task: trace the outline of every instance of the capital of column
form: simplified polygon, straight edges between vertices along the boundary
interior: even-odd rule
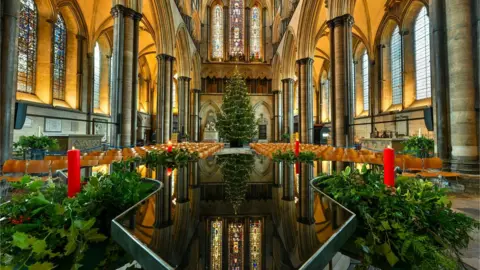
[[[298,63],[296,64],[305,65],[313,65],[314,59],[308,57],[306,58],[300,59],[296,61]]]
[[[178,77],[179,82],[180,81],[184,81],[188,82],[192,79],[190,77],[182,76]]]
[[[201,89],[193,89],[191,90],[195,93],[200,93],[201,91]]]
[[[175,59],[174,57],[167,54],[159,54],[156,56],[157,60],[168,60]]]
[[[334,27],[346,25],[349,26],[353,26],[354,22],[354,20],[353,16],[349,14],[345,14],[345,15],[340,16],[332,19],[327,22],[327,26],[331,29],[336,28]]]
[[[113,17],[117,17],[121,15],[125,16],[126,17],[130,17],[134,20],[135,20],[139,21],[143,16],[142,14],[130,8],[128,8],[122,5],[115,5],[111,10],[111,12],[110,12]]]
[[[281,91],[279,90],[272,90],[272,93],[275,95],[280,94]]]
[[[87,38],[85,36],[77,34],[76,37],[77,40],[84,40]]]
[[[286,79],[282,79],[283,84],[284,83],[288,83],[292,82],[293,84],[294,80],[293,78],[284,78]]]

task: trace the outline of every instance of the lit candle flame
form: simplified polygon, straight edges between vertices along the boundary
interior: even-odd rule
[[[72,150],[75,150],[75,148],[76,147],[72,146]]]

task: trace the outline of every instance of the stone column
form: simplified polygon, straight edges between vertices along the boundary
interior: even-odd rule
[[[449,151],[448,149],[449,137],[448,94],[447,84],[448,76],[447,70],[448,66],[447,59],[447,52],[445,10],[445,0],[432,0],[430,7],[431,8],[430,15],[431,25],[433,32],[431,46],[432,54],[431,52],[432,76],[433,104],[435,109],[436,125],[436,148],[438,157],[444,160],[449,160]]]
[[[283,134],[287,133],[291,135],[293,135],[294,131],[294,117],[293,113],[294,108],[293,104],[294,100],[293,93],[294,80],[290,78],[289,78],[282,80],[283,106]]]
[[[475,102],[474,62],[473,52],[471,14],[471,0],[449,0],[445,1],[448,54],[449,66],[448,64],[449,79],[449,83],[451,139],[452,148],[451,157],[451,163],[452,169],[460,171],[478,174],[479,168],[478,160],[479,156],[478,149],[478,140],[477,127],[478,123],[476,119]]]
[[[476,39],[475,43],[476,43],[475,49],[476,53],[476,80],[477,78],[476,85],[476,105],[475,105],[477,113],[476,117],[477,121],[477,139],[480,135],[480,124],[478,121],[480,118],[480,1],[473,1],[475,17],[473,21],[475,35]],[[480,143],[476,143],[478,144],[478,152],[480,155]]]
[[[112,89],[113,93],[117,93],[115,108],[111,111],[117,112],[111,114],[119,116],[116,122],[120,124],[120,146],[129,147],[135,143],[136,135],[136,91],[138,63],[138,43],[139,21],[142,15],[134,10],[121,5],[117,5],[112,8],[111,13],[114,18],[114,33],[113,58],[114,56]]]
[[[158,54],[157,57],[157,86],[156,109],[156,120],[155,118],[156,124],[156,143],[160,144],[164,142],[164,110],[163,110],[165,99],[165,83],[164,79],[165,75],[165,68],[167,60],[170,56],[163,54]]]
[[[173,105],[172,95],[173,89],[173,65],[175,58],[171,56],[167,56],[166,59],[163,73],[164,73],[163,81],[164,80],[163,87],[164,85],[163,92],[164,99],[163,108],[163,114],[164,118],[163,122],[164,126],[163,130],[164,132],[163,139],[162,143],[166,143],[171,140],[172,129],[173,115],[173,109],[172,111]]]
[[[274,127],[274,140],[276,141],[280,141],[282,136],[282,115],[281,117],[282,111],[282,94],[280,90],[274,90],[273,93],[273,99],[274,115],[274,119],[273,123]]]
[[[194,101],[193,108],[193,112],[192,127],[192,131],[191,133],[193,137],[192,137],[195,142],[198,142],[200,138],[199,137],[199,130],[200,124],[199,120],[200,100],[200,94],[201,90],[199,89],[193,89],[193,103]]]
[[[186,94],[187,96],[186,84],[186,80],[190,78],[182,76],[178,78],[178,112],[179,130],[179,134],[183,135],[187,130],[186,121],[187,115],[186,110],[187,112]]]
[[[313,179],[313,165],[303,163],[299,166],[301,166],[299,178],[299,215],[298,222],[310,225],[315,223],[313,213],[314,213],[313,209],[314,203],[313,201],[314,197],[313,191],[310,185],[310,180]]]
[[[310,58],[305,58],[297,61],[298,71],[299,110],[299,132],[300,142],[303,143],[313,144],[313,64],[314,60]]]
[[[18,62],[17,43],[17,17],[20,5],[20,1],[4,1],[3,8],[3,12],[1,15],[2,24],[0,30],[1,40],[0,65],[0,153],[0,168],[6,160],[10,158],[12,150],[15,106],[17,83],[17,66]]]
[[[230,31],[229,27],[230,21],[230,13],[229,8],[228,6],[224,6],[224,31],[224,61],[228,61],[229,59],[228,55],[229,57],[230,39]]]
[[[245,44],[244,42],[245,48],[245,58],[246,62],[250,62],[250,46],[251,24],[251,11],[250,7],[246,7],[245,10]]]
[[[352,116],[351,110],[352,106],[349,103],[349,98],[353,85],[351,67],[352,69],[352,33],[353,17],[349,14],[347,14],[333,19],[327,22],[330,29],[331,49],[331,55],[333,64],[331,69],[333,81],[332,102],[332,123],[334,138],[333,144],[337,147],[348,147],[347,136],[349,141],[353,141],[352,134],[348,134],[349,129],[346,125],[350,122],[348,118]]]

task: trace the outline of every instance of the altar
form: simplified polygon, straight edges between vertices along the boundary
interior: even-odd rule
[[[383,151],[386,147],[390,147],[394,149],[396,153],[397,152],[402,151],[404,147],[402,143],[408,139],[405,138],[363,138],[362,140],[361,138],[362,148],[365,148],[376,151]]]
[[[73,146],[77,149],[83,150],[95,148],[100,148],[102,145],[102,139],[105,135],[83,135],[72,134],[68,135],[49,136],[49,137],[57,140],[59,145],[59,151],[66,151],[72,149]]]

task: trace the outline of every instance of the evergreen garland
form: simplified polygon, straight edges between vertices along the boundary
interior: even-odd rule
[[[247,93],[247,86],[245,80],[240,75],[236,68],[233,77],[228,81],[223,99],[222,110],[217,115],[217,126],[220,137],[227,139],[233,145],[249,142],[255,135],[257,131],[257,127],[255,119],[255,115],[252,106],[250,102],[250,98]]]

